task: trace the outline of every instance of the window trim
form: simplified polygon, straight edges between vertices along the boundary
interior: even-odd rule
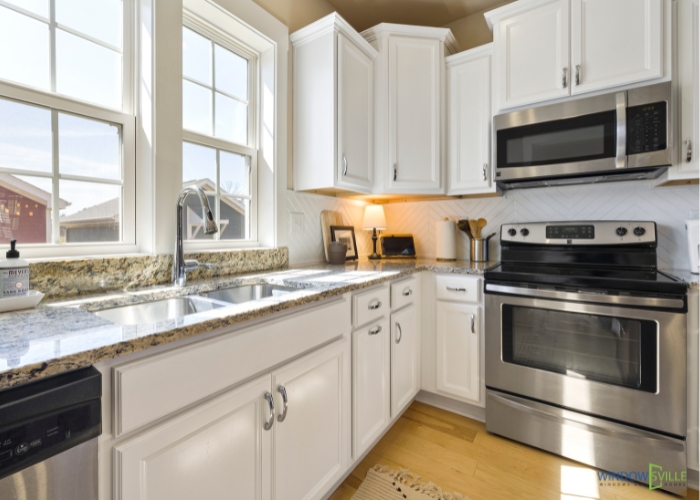
[[[123,193],[122,198],[121,229],[122,237],[121,242],[54,243],[61,235],[57,231],[55,220],[52,230],[53,242],[42,244],[21,244],[24,258],[58,258],[78,256],[96,256],[130,254],[139,252],[136,237],[136,119],[134,112],[135,102],[135,49],[136,43],[134,38],[136,21],[135,16],[134,0],[123,0],[122,41],[122,108],[118,109],[84,101],[51,91],[36,88],[0,78],[0,97],[20,102],[24,104],[50,108],[53,117],[60,112],[112,123],[122,127],[122,179]],[[42,18],[13,4],[0,0],[0,5],[9,9],[36,19]],[[3,173],[13,173],[47,178],[36,173],[12,171],[3,169]],[[52,83],[55,80],[55,53],[50,58]],[[61,27],[54,19],[54,0],[49,5],[51,19],[55,26]],[[59,186],[53,185],[54,208],[58,203],[57,191]],[[55,52],[55,40],[52,36],[50,51]],[[89,36],[79,33],[79,36],[95,43]],[[110,185],[109,180],[98,180]],[[65,30],[72,33],[76,30]]]
[[[183,9],[183,26],[248,60],[248,129],[247,144],[243,145],[213,136],[206,135],[182,128],[183,142],[188,142],[250,157],[250,218],[247,238],[242,240],[219,240],[217,235],[214,240],[184,240],[185,251],[195,251],[218,250],[225,248],[254,248],[260,246],[258,235],[258,164],[260,109],[259,89],[260,75],[260,54],[256,51],[238,41],[233,34],[224,31],[211,24],[190,11]],[[215,123],[215,107],[212,101],[212,119]],[[199,85],[201,84],[182,75],[183,79]],[[214,82],[212,88],[212,95],[215,96]],[[221,190],[217,179],[217,190]],[[219,172],[217,163],[217,177]]]

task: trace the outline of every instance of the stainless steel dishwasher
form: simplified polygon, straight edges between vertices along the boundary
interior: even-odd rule
[[[101,375],[93,366],[0,391],[0,500],[95,500],[97,496],[97,438],[101,432]]]

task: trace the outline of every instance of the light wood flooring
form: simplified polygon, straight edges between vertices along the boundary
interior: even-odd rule
[[[679,497],[658,491],[650,491],[646,485],[600,486],[595,469],[516,442],[487,433],[483,423],[414,401],[411,406],[328,500],[349,500],[359,487],[368,469],[380,463],[393,469],[404,468],[421,476],[420,482],[434,482],[446,492],[456,491],[474,500],[513,499],[544,500],[634,500],[639,499],[672,500]],[[698,492],[689,489],[687,499],[698,500]]]

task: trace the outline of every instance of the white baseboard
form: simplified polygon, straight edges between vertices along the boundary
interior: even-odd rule
[[[463,402],[454,400],[444,396],[421,390],[416,397],[416,401],[467,417],[480,422],[485,422],[485,409],[480,407]]]

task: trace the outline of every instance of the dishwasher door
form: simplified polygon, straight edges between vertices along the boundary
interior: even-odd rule
[[[43,379],[0,391],[0,500],[96,500],[98,492],[98,469],[97,438],[101,433],[101,402],[102,386],[101,375],[93,366]]]

